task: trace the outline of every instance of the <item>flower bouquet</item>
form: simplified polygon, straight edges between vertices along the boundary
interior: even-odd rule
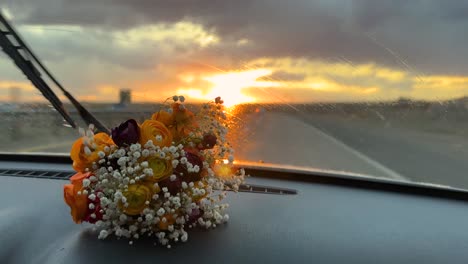
[[[215,101],[203,105],[196,115],[186,108],[183,96],[174,96],[165,108],[153,114],[151,118],[139,124],[133,119],[128,120],[112,130],[110,135],[103,133],[94,134],[92,125],[86,130],[80,129],[81,137],[74,142],[70,153],[76,174],[70,178],[71,184],[64,185],[64,199],[71,209],[72,218],[76,223],[87,222],[94,224],[99,231],[98,238],[103,239],[112,234],[118,237],[128,238],[130,243],[142,236],[154,236],[159,243],[170,248],[170,242],[187,241],[188,237],[187,229],[196,226],[209,229],[226,222],[230,216],[224,212],[229,205],[220,203],[226,195],[227,190],[237,191],[244,178],[244,171],[233,169],[233,150],[226,140],[227,124],[222,102],[218,96]]]

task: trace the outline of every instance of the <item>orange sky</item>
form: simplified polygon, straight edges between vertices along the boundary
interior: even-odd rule
[[[131,88],[134,102],[160,102],[175,94],[184,96],[193,101],[207,101],[221,95],[227,105],[252,102],[267,103],[335,101],[365,101],[394,100],[400,97],[430,100],[443,100],[468,95],[468,76],[452,75],[424,74],[406,65],[398,67],[385,66],[373,61],[357,63],[342,59],[325,59],[293,56],[252,56],[245,60],[237,59],[222,49],[223,45],[233,45],[240,51],[256,44],[252,39],[242,38],[234,41],[225,39],[215,31],[200,24],[186,21],[149,25],[112,32],[100,29],[75,26],[20,26],[19,30],[51,70],[71,93],[81,100],[97,102],[117,102],[119,88]],[[42,97],[6,56],[1,56],[0,64],[0,101],[11,100],[11,87],[18,87],[21,91],[21,101],[38,101]],[[77,35],[86,42],[74,43]],[[62,46],[54,46],[54,42],[67,44]]]
[[[402,97],[430,100],[441,100],[464,96],[468,90],[468,76],[450,76],[444,75],[416,76],[410,73],[386,68],[371,64],[352,66],[341,64],[325,64],[319,61],[303,61],[304,65],[297,68],[291,66],[290,58],[284,59],[265,59],[276,65],[261,66],[257,61],[250,62],[253,67],[220,72],[212,71],[194,73],[190,71],[178,73],[176,77],[166,83],[155,80],[126,80],[124,85],[118,86],[119,82],[99,83],[92,87],[93,92],[85,95],[71,89],[72,93],[76,94],[79,99],[85,101],[93,101],[116,102],[118,98],[118,90],[122,87],[128,87],[132,89],[132,94],[134,102],[159,102],[174,94],[183,95],[194,101],[207,101],[221,95],[227,105],[254,102],[299,102],[322,101],[346,101],[387,100]],[[10,100],[10,87],[18,87],[21,91],[23,101],[33,101],[40,100],[41,96],[28,81],[0,81],[0,100]],[[283,72],[303,76],[299,79],[293,80],[282,79],[274,77],[274,72]]]

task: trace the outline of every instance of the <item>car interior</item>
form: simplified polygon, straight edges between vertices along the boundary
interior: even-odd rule
[[[178,243],[171,250],[155,245],[151,239],[140,239],[130,246],[126,240],[108,239],[103,241],[96,239],[97,232],[88,224],[75,225],[69,218],[69,211],[60,192],[56,192],[73,173],[70,158],[64,155],[2,154],[0,158],[1,218],[0,226],[2,232],[0,257],[3,263],[101,263],[111,261],[117,263],[187,262],[195,258],[200,262],[243,263],[285,263],[442,263],[463,263],[467,256],[467,244],[463,230],[468,228],[467,192],[451,188],[399,182],[391,180],[365,178],[328,171],[309,171],[289,169],[261,164],[251,164],[244,166],[250,177],[238,193],[230,193],[227,198],[231,206],[229,212],[232,216],[229,223],[209,232],[194,229],[191,233],[191,241],[187,243]]]

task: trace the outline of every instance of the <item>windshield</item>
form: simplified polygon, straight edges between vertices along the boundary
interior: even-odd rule
[[[227,108],[226,113],[231,123],[230,138],[236,150],[235,160],[331,170],[416,182],[424,182],[468,188],[468,98],[468,58],[466,33],[468,4],[461,1],[232,1],[74,1],[60,0],[16,1],[0,0],[2,12],[29,46],[67,90],[107,127],[111,128],[130,118],[141,122],[157,111],[165,99],[174,95],[185,95],[188,108],[221,96]],[[78,129],[73,129],[25,76],[6,53],[0,52],[0,152],[38,152],[69,153],[72,144],[79,136]],[[63,93],[42,74],[78,126],[86,126],[77,111]]]

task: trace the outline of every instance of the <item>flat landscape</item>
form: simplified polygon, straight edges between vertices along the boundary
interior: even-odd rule
[[[463,107],[451,108],[447,111],[432,105],[415,108],[399,105],[391,107],[379,105],[366,108],[358,105],[306,105],[292,106],[280,105],[270,106],[254,105],[243,107],[233,113],[231,135],[236,151],[236,158],[240,160],[283,164],[332,170],[347,171],[378,177],[446,185],[468,189],[468,112]],[[57,152],[68,153],[72,142],[79,136],[76,131],[64,125],[62,119],[54,111],[33,112],[0,113],[1,123],[0,151],[17,152]],[[111,127],[128,118],[135,117],[140,120],[150,116],[151,111],[97,111],[96,116]]]

